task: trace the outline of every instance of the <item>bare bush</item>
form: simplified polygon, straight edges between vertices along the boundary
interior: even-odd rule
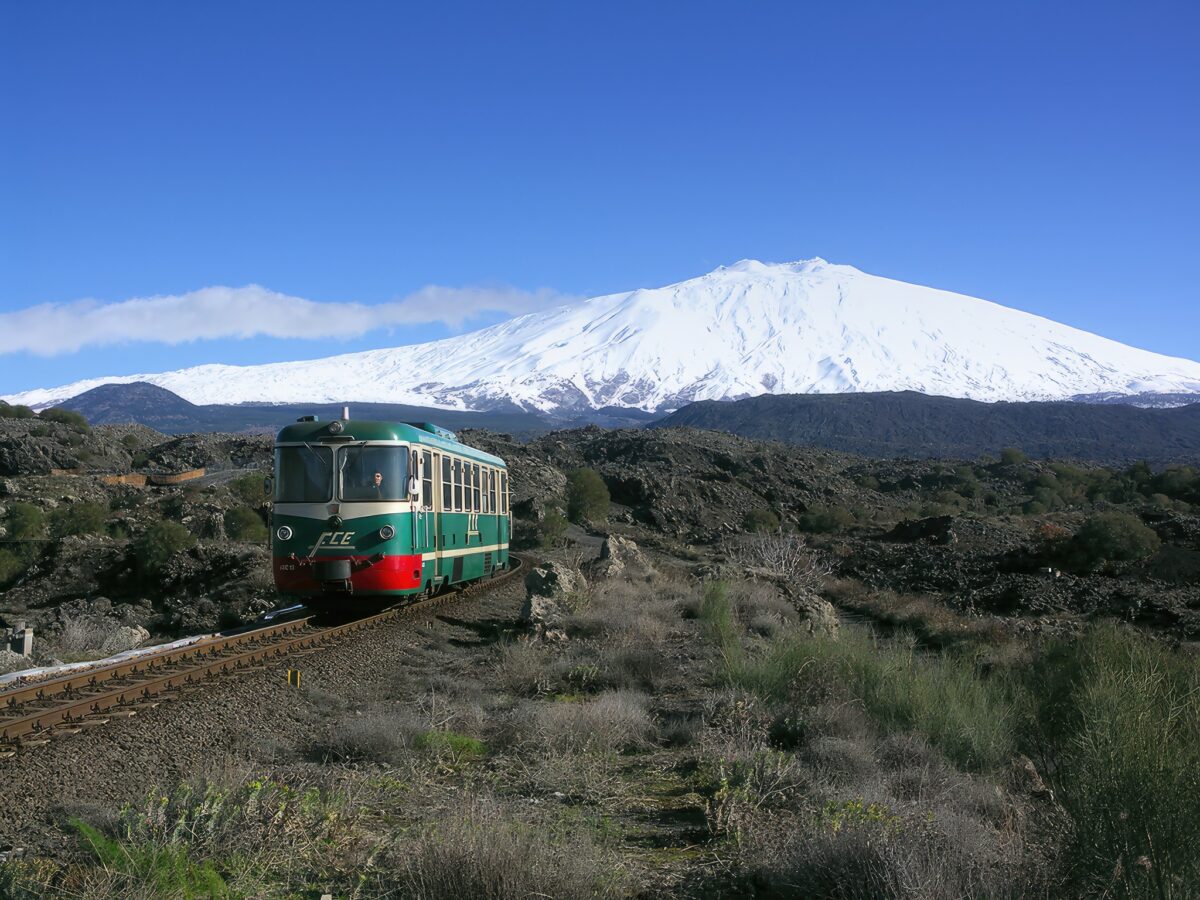
[[[653,724],[649,714],[647,697],[639,693],[627,690],[607,692],[585,702],[537,704],[525,709],[524,722],[527,742],[548,750],[567,753],[609,752],[636,748],[644,745],[653,734]]]
[[[835,784],[846,784],[861,785],[872,778],[877,769],[868,741],[861,738],[851,738],[822,735],[813,739],[806,748],[805,759],[822,777]]]
[[[97,616],[64,617],[62,629],[55,642],[65,658],[95,658],[116,654],[136,647],[147,632],[124,628],[114,621]]]
[[[711,835],[731,837],[740,844],[746,832],[760,825],[763,813],[768,810],[786,808],[793,804],[806,786],[807,778],[793,754],[770,750],[760,750],[752,753],[740,753],[732,756],[709,759],[702,762],[708,795],[705,806],[706,821]]]
[[[615,855],[599,846],[584,827],[565,825],[562,819],[530,820],[528,812],[486,801],[472,801],[452,810],[422,830],[413,841],[396,847],[394,864],[400,872],[396,893],[419,900],[453,900],[470,897],[498,899],[537,897],[605,897],[626,895],[629,876]]]
[[[1036,884],[1036,873],[1020,869],[1021,858],[1015,846],[999,839],[995,832],[952,812],[940,811],[932,818],[899,816],[887,806],[855,800],[828,804],[818,816],[798,820],[774,849],[759,845],[758,875],[789,894],[855,900],[920,897],[936,900],[966,897],[1015,898]]]
[[[336,724],[327,738],[316,746],[317,755],[345,761],[362,761],[383,764],[395,764],[401,761],[417,737],[427,731],[423,724],[411,711],[373,709],[360,713],[343,716]]]
[[[518,641],[501,646],[495,670],[497,683],[511,694],[518,696],[532,696],[550,691],[553,686],[548,670],[552,658],[546,649],[540,644],[530,641]]]
[[[815,591],[819,589],[830,569],[815,558],[809,549],[804,536],[787,533],[772,533],[752,536],[741,544],[742,563],[751,569],[760,569],[771,576],[785,579],[797,589]]]

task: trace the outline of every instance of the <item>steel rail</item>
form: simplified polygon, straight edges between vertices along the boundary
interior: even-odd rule
[[[23,738],[45,734],[57,728],[75,726],[94,716],[123,707],[129,709],[160,694],[207,681],[221,674],[260,666],[319,646],[332,639],[445,604],[512,578],[525,568],[522,558],[512,555],[514,566],[494,577],[345,623],[311,631],[311,617],[208,640],[173,650],[38,683],[0,694],[0,745],[19,746]]]

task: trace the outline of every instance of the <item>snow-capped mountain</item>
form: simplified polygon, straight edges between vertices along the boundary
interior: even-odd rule
[[[469,334],[430,343],[340,355],[316,360],[252,366],[206,365],[171,372],[95,379],[8,396],[7,400],[43,408],[102,384],[141,381],[160,385],[195,403],[374,401],[479,411],[513,404],[529,410],[564,413],[616,405],[651,410],[676,408],[694,400],[739,398],[767,393],[832,393],[904,390],[989,401],[1068,399],[1081,395],[1200,394],[1200,363],[1151,353],[985,300],[870,275],[852,267],[817,259],[777,265],[746,260],[678,284],[611,295],[519,317]]]

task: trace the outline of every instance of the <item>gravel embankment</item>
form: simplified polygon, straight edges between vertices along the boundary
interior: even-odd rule
[[[18,848],[53,854],[70,852],[78,843],[61,825],[70,814],[82,813],[89,819],[104,818],[127,803],[141,803],[155,786],[171,787],[181,781],[232,766],[266,768],[282,744],[303,752],[329,723],[309,694],[315,691],[358,702],[386,684],[398,655],[434,643],[482,644],[480,635],[494,630],[497,622],[512,622],[525,595],[520,575],[494,586],[483,586],[441,607],[389,622],[367,632],[341,638],[318,652],[236,675],[224,676],[155,707],[141,706],[135,717],[116,719],[0,761],[6,815],[0,818],[0,851]],[[290,665],[302,670],[303,690],[288,686],[285,672]]]

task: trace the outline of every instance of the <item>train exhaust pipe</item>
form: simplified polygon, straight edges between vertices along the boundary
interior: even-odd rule
[[[348,405],[344,405],[342,409],[342,420],[348,421],[350,417],[350,409]]]

